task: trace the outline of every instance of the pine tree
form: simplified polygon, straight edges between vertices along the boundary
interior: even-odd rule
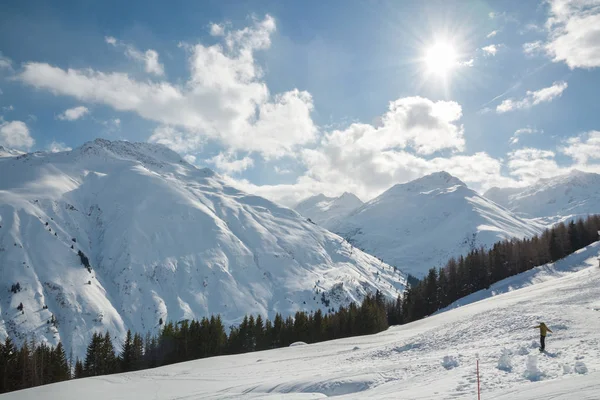
[[[144,343],[142,337],[137,332],[134,336],[133,340],[131,366],[131,370],[135,371],[145,368],[144,363]]]
[[[118,372],[118,364],[111,338],[108,331],[107,331],[101,343],[101,352],[102,356],[101,360],[102,362],[100,375],[110,374]]]
[[[82,362],[77,357],[75,364],[74,373],[74,377],[75,379],[79,379],[84,377],[86,376],[84,366]]]
[[[254,326],[255,350],[263,350],[267,348],[266,339],[263,320],[261,315],[257,315],[257,317]]]
[[[52,382],[59,382],[64,381],[70,379],[70,371],[65,352],[61,342],[59,342],[52,352],[52,367],[51,365]]]
[[[119,357],[121,364],[121,371],[128,372],[133,370],[133,366],[132,366],[134,358],[133,338],[130,330],[127,331],[125,342],[122,347],[122,351]]]
[[[14,371],[15,362],[18,356],[18,352],[11,339],[7,336],[4,343],[0,346],[0,371],[2,371],[0,378],[0,393],[16,390],[16,379]]]

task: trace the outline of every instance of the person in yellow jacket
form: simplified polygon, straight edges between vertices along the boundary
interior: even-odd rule
[[[541,348],[540,346],[540,351],[544,351],[545,349],[545,339],[548,331],[549,332],[553,333],[552,332],[546,325],[544,322],[540,322],[540,324],[539,325],[534,327],[534,329],[540,328],[540,342]]]

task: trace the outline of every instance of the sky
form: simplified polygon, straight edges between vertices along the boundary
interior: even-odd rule
[[[167,145],[196,166],[213,168],[235,186],[290,206],[317,192],[335,196],[349,191],[368,201],[392,186],[444,169],[480,192],[493,187],[522,186],[575,169],[600,173],[600,0],[489,1],[315,1],[129,1],[50,1],[3,2],[0,12],[0,146],[27,151],[66,151],[99,137],[111,140],[145,141]]]

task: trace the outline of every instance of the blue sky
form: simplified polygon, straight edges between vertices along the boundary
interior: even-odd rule
[[[523,186],[538,179],[568,172],[572,168],[600,172],[600,123],[598,97],[600,86],[600,4],[599,0],[494,1],[331,1],[194,1],[156,2],[27,1],[1,5],[0,21],[0,145],[29,151],[69,149],[98,137],[164,143],[197,165],[214,168],[243,189],[289,204],[320,191],[333,196],[349,190],[366,200],[395,185],[443,168],[481,191],[493,186]]]

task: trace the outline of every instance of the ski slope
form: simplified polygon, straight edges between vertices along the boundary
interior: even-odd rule
[[[141,334],[158,332],[162,321],[177,321],[219,314],[227,328],[249,314],[272,318],[279,312],[285,317],[299,311],[327,310],[353,301],[361,302],[365,295],[379,290],[389,298],[396,298],[404,288],[404,276],[376,258],[351,247],[338,236],[310,222],[294,211],[228,186],[219,175],[208,169],[198,169],[164,146],[145,143],[113,142],[99,139],[68,152],[27,154],[0,158],[0,320],[0,341],[8,335],[19,345],[34,335],[36,340],[55,345],[60,341],[82,359],[93,332],[108,332],[122,344],[128,329]],[[77,251],[82,251],[89,260],[90,268],[84,267]],[[12,294],[11,287],[18,282],[22,289]],[[23,313],[16,308],[22,303]],[[58,322],[50,323],[53,315]]]
[[[46,399],[79,400],[84,397],[90,400],[139,398],[160,400],[264,398],[269,399],[313,399],[337,396],[343,399],[477,399],[476,361],[480,362],[482,399],[509,400],[541,399],[564,400],[588,400],[600,398],[600,271],[597,264],[600,246],[598,241],[556,265],[547,265],[497,284],[495,288],[510,287],[514,289],[497,295],[480,293],[479,301],[374,335],[246,354],[205,359],[140,372],[71,381],[9,394],[0,398],[20,400]],[[539,331],[531,328],[540,321],[546,322],[553,332],[547,339],[547,354],[540,354],[538,350]]]

